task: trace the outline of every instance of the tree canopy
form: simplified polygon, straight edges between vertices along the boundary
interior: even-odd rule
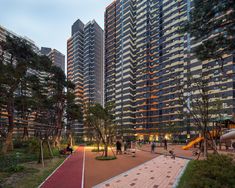
[[[199,60],[208,60],[213,59],[222,60],[224,55],[234,53],[235,45],[235,4],[234,0],[193,0],[193,7],[191,11],[190,18],[185,25],[183,32],[188,32],[195,41],[200,43],[195,47],[194,52]]]
[[[30,118],[35,126],[44,125],[48,127],[54,127],[55,131],[54,138],[54,143],[59,143],[59,139],[61,135],[61,131],[63,127],[64,119],[68,117],[69,121],[76,119],[81,119],[81,108],[75,104],[74,96],[72,88],[74,87],[72,83],[68,81],[65,74],[62,69],[53,65],[50,59],[46,56],[42,56],[34,52],[31,46],[24,39],[10,36],[6,36],[6,40],[0,42],[0,115],[4,112],[7,119],[0,127],[0,133],[7,132],[4,135],[5,143],[2,148],[3,154],[13,149],[13,135],[16,126],[24,128],[24,132],[28,135],[28,123]],[[2,131],[3,127],[2,125],[7,126],[3,129],[7,131]],[[65,111],[67,111],[67,115],[66,117]]]

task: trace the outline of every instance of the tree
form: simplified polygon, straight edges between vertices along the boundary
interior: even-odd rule
[[[204,139],[204,144],[203,148],[204,148],[203,152],[205,157],[207,157],[208,151],[208,141],[210,140],[211,141],[211,145],[215,152],[216,152],[216,146],[213,139],[213,135],[210,132],[209,126],[213,121],[215,119],[219,117],[222,112],[222,110],[218,102],[219,99],[212,98],[210,97],[211,93],[208,86],[209,82],[209,80],[205,77],[201,76],[195,77],[190,76],[187,80],[183,81],[181,81],[178,85],[180,93],[179,94],[179,99],[180,103],[184,108],[184,113],[189,115],[191,123],[194,124],[197,129],[203,137]]]
[[[190,18],[185,24],[183,31],[189,33],[192,38],[197,42],[201,42],[195,48],[194,52],[197,58],[202,61],[207,60],[215,59],[220,60],[222,69],[223,67],[223,56],[226,54],[230,54],[234,53],[235,45],[235,5],[234,0],[194,0],[193,7],[192,12],[191,10]]]
[[[13,150],[13,143],[12,139],[13,135],[13,130],[15,125],[14,122],[14,114],[15,94],[19,86],[22,82],[22,80],[26,75],[29,68],[34,66],[33,61],[34,63],[35,54],[32,49],[25,40],[20,38],[7,36],[5,41],[1,41],[0,44],[0,84],[1,82],[0,89],[0,93],[1,99],[0,101],[4,101],[3,105],[5,105],[7,110],[8,118],[8,127],[5,144],[4,143],[2,150],[4,154],[8,151]]]
[[[171,122],[169,122],[163,126],[161,126],[158,128],[159,136],[162,138],[164,135],[169,134],[170,134],[173,141],[176,141],[178,136],[183,132],[181,131],[187,128],[183,126],[178,123],[170,121]],[[162,141],[162,139],[159,140]]]
[[[194,54],[198,60],[202,62],[202,64],[207,63],[207,61],[215,60],[220,63],[220,67],[223,73],[227,72],[224,67],[224,58],[228,55],[234,55],[235,45],[235,5],[234,0],[194,0],[189,20],[186,22],[181,31],[183,33],[188,33],[194,46],[192,49]],[[208,125],[211,121],[212,116],[219,116],[223,109],[217,109],[220,108],[218,103],[220,98],[215,99],[218,101],[212,101],[212,98],[208,89],[209,77],[207,80],[204,75],[199,75],[202,77],[197,79],[188,78],[188,82],[183,84],[186,89],[186,96],[182,97],[184,100],[184,106],[194,121],[198,126],[199,129],[205,137],[204,142],[204,154],[207,155],[207,141],[212,134],[208,134]],[[190,92],[190,91],[197,90],[197,95],[195,92]],[[189,109],[189,103],[191,106]]]
[[[82,112],[81,107],[77,104],[75,102],[74,88],[75,88],[74,84],[72,84],[69,80],[67,83],[66,104],[66,114],[65,116],[67,123],[66,125],[68,133],[68,139],[70,144],[73,145],[72,142],[72,133],[71,128],[74,123],[82,121]]]
[[[36,90],[37,92],[39,87],[40,89],[40,81],[38,77],[34,74],[30,73],[28,74],[27,74],[23,77],[18,89],[17,95],[15,97],[15,105],[14,103],[15,108],[17,121],[21,123],[20,124],[19,126],[23,126],[23,135],[22,139],[24,140],[28,140],[29,133],[28,132],[28,128],[29,118],[32,118],[34,113],[36,109],[34,108],[39,104],[36,104],[37,99],[34,95]]]
[[[90,112],[90,107],[89,105],[87,106],[86,107],[84,111],[84,120],[85,118],[84,125],[84,130],[86,138],[87,141],[91,143],[95,142],[96,146],[97,146],[97,150],[98,152],[100,151],[101,137],[99,133],[95,130],[93,124],[91,123],[93,123]]]
[[[39,82],[39,87],[34,92],[34,97],[37,102],[36,116],[35,121],[55,127],[56,134],[53,138],[53,145],[59,148],[60,146],[60,141],[61,131],[63,127],[62,125],[64,114],[66,98],[65,88],[67,84],[66,77],[62,69],[58,67],[53,65],[50,59],[46,56],[39,56],[38,58]]]
[[[111,106],[110,105],[106,105],[104,109],[100,104],[95,104],[91,106],[90,106],[88,115],[86,118],[89,123],[87,125],[92,126],[88,128],[92,128],[97,135],[98,135],[101,140],[101,141],[104,146],[104,156],[107,157],[108,155],[108,148],[112,143],[113,140],[116,135],[116,126],[113,122],[113,117],[110,112],[111,108]]]
[[[43,124],[51,125],[51,127],[54,123],[54,113],[53,103],[51,99],[51,92],[53,88],[50,88],[50,78],[51,76],[50,71],[52,66],[52,62],[50,60],[47,56],[38,56],[37,59],[36,63],[37,67],[37,72],[32,79],[32,85],[31,96],[34,102],[33,107],[33,112],[35,113],[35,117],[34,121]]]
[[[65,90],[66,85],[67,85],[66,81],[66,77],[62,69],[56,66],[52,66],[50,71],[49,88],[51,94],[49,94],[49,97],[51,101],[51,108],[55,107],[54,108],[54,117],[55,123],[54,121],[55,126],[57,129],[57,134],[54,139],[54,146],[56,146],[60,147],[60,138],[61,134],[63,117],[64,113],[66,97]]]

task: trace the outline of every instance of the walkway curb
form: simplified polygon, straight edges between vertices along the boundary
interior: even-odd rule
[[[84,182],[85,174],[85,146],[83,146],[83,150],[84,148],[83,153],[83,163],[82,176],[81,188],[84,188],[84,184],[85,180]]]
[[[177,188],[178,185],[180,181],[181,176],[182,176],[186,169],[188,165],[189,161],[187,161],[185,165],[179,174],[176,178],[176,179],[172,187],[173,188]]]

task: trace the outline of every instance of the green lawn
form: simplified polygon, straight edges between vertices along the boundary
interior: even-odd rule
[[[187,167],[179,182],[178,188],[235,188],[235,163],[231,157],[223,155],[210,155],[207,160],[194,160],[189,162]]]

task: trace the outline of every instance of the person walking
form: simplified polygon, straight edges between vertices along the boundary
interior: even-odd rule
[[[164,149],[167,150],[167,139],[165,137],[164,142]]]
[[[124,146],[124,154],[128,153],[127,152],[127,142],[125,141],[123,142]]]
[[[155,150],[156,144],[154,140],[151,144],[151,153],[155,153]]]
[[[121,149],[122,145],[120,141],[118,140],[116,143],[116,155],[121,154],[122,154],[122,150]]]

